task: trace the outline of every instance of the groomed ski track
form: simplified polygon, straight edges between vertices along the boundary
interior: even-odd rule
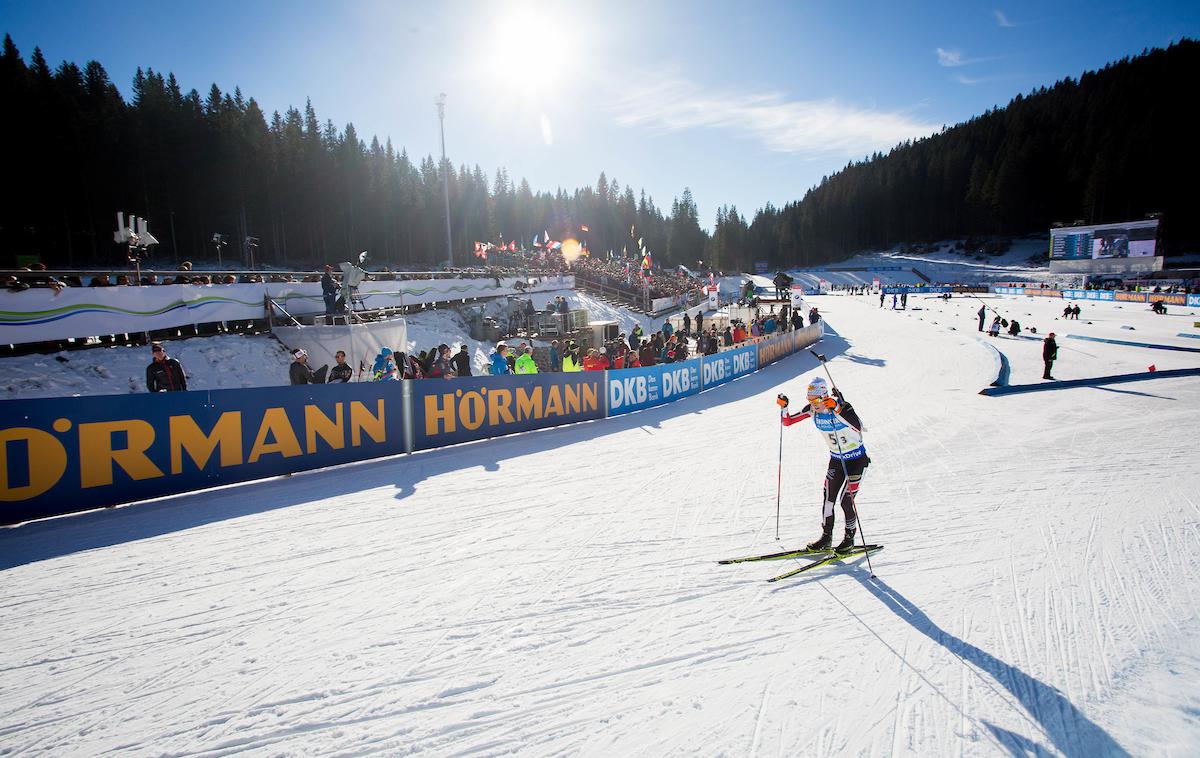
[[[815,298],[832,332],[821,345],[836,381],[863,417],[872,461],[859,501],[867,540],[884,544],[871,581],[861,557],[769,585],[791,562],[719,566],[716,559],[795,547],[815,536],[826,449],[808,425],[784,429],[783,541],[774,541],[779,391],[798,398],[818,364],[804,353],[698,397],[628,416],[0,530],[0,755],[426,755],[471,756],[1196,755],[1200,750],[1200,506],[1199,381],[1189,378],[988,398],[976,393],[995,378],[995,357],[976,335],[973,300],[909,300],[909,313],[878,309],[878,298]],[[988,303],[1059,331],[1060,379],[1195,365],[1190,356],[1063,340],[1080,322],[1050,322],[1053,302],[989,297]],[[1087,302],[1098,335],[1136,321],[1141,339],[1164,342],[1184,324]],[[996,344],[1012,359],[1014,383],[1040,377],[1040,342],[1010,339]]]

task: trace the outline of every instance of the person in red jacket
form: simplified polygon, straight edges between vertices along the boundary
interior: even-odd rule
[[[594,348],[588,350],[588,352],[583,362],[584,371],[602,371],[607,369],[609,365],[607,357]]]

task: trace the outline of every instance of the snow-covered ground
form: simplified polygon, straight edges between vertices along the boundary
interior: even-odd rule
[[[1016,239],[1008,252],[981,261],[953,250],[954,242],[938,244],[932,252],[907,254],[896,251],[868,251],[836,264],[834,268],[859,267],[873,268],[903,266],[905,271],[833,271],[817,269],[789,271],[792,276],[814,289],[821,278],[833,284],[855,286],[870,285],[875,277],[885,284],[918,284],[925,281],[908,270],[915,267],[936,283],[983,283],[1015,281],[1048,282],[1062,279],[1050,275],[1047,237]],[[1066,280],[1077,283],[1079,276],[1075,275]],[[1030,262],[1036,258],[1042,259],[1036,265]]]
[[[826,449],[808,423],[783,430],[782,540],[774,540],[779,391],[799,398],[817,363],[804,353],[698,397],[627,416],[37,523],[0,531],[0,750],[8,754],[231,755],[935,755],[1191,756],[1200,753],[1200,463],[1193,436],[1200,425],[1200,380],[1171,379],[992,398],[976,394],[994,378],[994,353],[974,329],[978,300],[911,300],[907,313],[878,308],[877,297],[815,297],[830,330],[822,344],[835,380],[863,416],[872,463],[858,501],[867,538],[888,546],[873,558],[874,579],[861,559],[776,584],[763,581],[796,562],[718,566],[715,559],[797,546],[816,535]],[[1195,355],[1064,339],[1063,334],[1088,333],[1166,343],[1198,317],[1179,312],[1160,318],[1137,306],[1085,303],[1080,321],[1054,321],[1058,301],[993,296],[988,304],[1060,338],[1062,378],[1200,364]],[[1002,339],[1018,383],[1041,370],[1037,341]]]

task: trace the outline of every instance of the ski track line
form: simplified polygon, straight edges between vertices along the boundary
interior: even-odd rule
[[[762,737],[764,718],[770,694],[771,682],[774,676],[769,676],[766,683],[764,685],[760,703],[755,722],[749,753],[749,758],[756,758]]]

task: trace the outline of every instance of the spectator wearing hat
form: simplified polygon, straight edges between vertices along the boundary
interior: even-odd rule
[[[180,363],[177,359],[168,356],[160,343],[155,342],[151,344],[152,356],[152,361],[146,369],[146,382],[148,391],[153,392],[180,391],[186,391],[187,387],[186,375]]]
[[[1043,352],[1044,370],[1043,379],[1052,380],[1055,378],[1051,375],[1052,365],[1057,357],[1057,344],[1055,338],[1055,333],[1051,332],[1044,341],[1043,346]]]
[[[294,360],[289,369],[291,385],[318,384],[325,384],[325,375],[329,366],[324,366],[315,372],[307,365],[308,353],[300,347],[292,352]]]

